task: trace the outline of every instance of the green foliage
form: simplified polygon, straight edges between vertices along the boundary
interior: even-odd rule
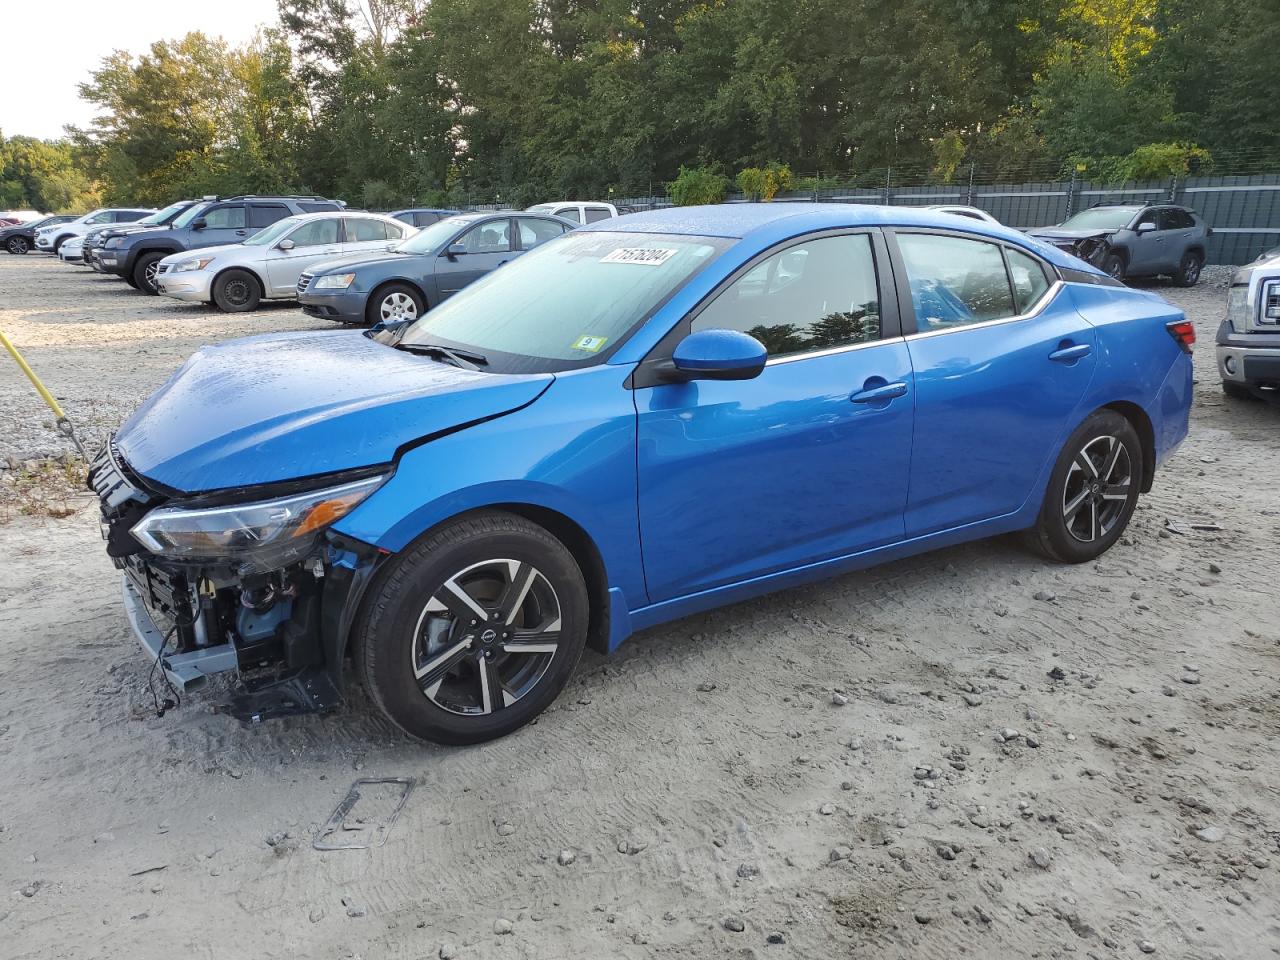
[[[717,166],[686,167],[681,166],[677,177],[667,185],[667,194],[675,205],[684,206],[721,203],[725,198],[729,187],[729,181]]]
[[[960,163],[964,158],[966,151],[965,143],[959,133],[955,131],[949,131],[933,141],[932,148],[934,159],[933,173],[946,183],[950,183],[953,179]]]
[[[44,212],[74,211],[83,212],[99,204],[100,198],[96,185],[91,182],[84,172],[76,149],[70,143],[44,141],[18,136],[7,139],[0,133],[0,207],[12,209],[33,209]]]
[[[738,173],[735,181],[738,189],[752,201],[771,201],[778,192],[792,189],[793,176],[789,166],[775,162],[771,162],[762,168],[756,167],[745,168]]]
[[[1212,160],[1208,151],[1194,144],[1186,143],[1157,143],[1140,146],[1121,160],[1116,169],[1117,180],[1142,180],[1166,178],[1172,176],[1185,177],[1194,172],[1207,172]]]

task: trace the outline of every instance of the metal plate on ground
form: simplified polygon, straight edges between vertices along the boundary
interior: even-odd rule
[[[390,831],[405,805],[416,782],[416,778],[363,778],[355,781],[346,795],[333,812],[313,841],[313,848],[320,851],[361,849],[383,846]]]

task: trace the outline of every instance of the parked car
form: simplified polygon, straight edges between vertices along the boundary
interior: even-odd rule
[[[331,706],[340,699],[347,653],[378,707],[411,735],[467,744],[506,734],[537,716],[562,690],[586,645],[609,652],[635,630],[779,589],[958,542],[1023,530],[1036,550],[1059,562],[1096,559],[1119,539],[1158,466],[1186,435],[1192,394],[1191,323],[1157,294],[1128,289],[1073,257],[1007,228],[920,211],[846,204],[739,204],[643,213],[575,230],[508,264],[413,322],[375,332],[286,332],[203,347],[120,428],[89,471],[101,500],[107,551],[124,573],[125,607],[142,644],[176,688],[226,670],[275,665],[279,680],[259,683],[231,708],[248,717]]]
[[[76,215],[52,215],[39,219],[0,229],[0,246],[10,254],[17,255],[24,255],[34,247],[36,229],[66,223],[76,219]]]
[[[45,216],[37,211],[36,210],[4,210],[0,211],[0,221],[13,221],[9,225],[28,223],[41,219]]]
[[[1213,231],[1194,210],[1181,206],[1134,204],[1100,204],[1076,214],[1057,226],[1028,231],[1029,235],[1050,243],[1095,265],[1117,280],[1164,275],[1171,276],[1178,286],[1191,287],[1198,281],[1206,256],[1206,241]]]
[[[999,220],[987,212],[976,207],[964,205],[931,205],[924,207],[924,209],[968,218],[999,225]]]
[[[391,212],[390,216],[418,228],[429,226],[445,218],[456,215],[459,211],[450,209],[428,208],[413,208]]]
[[[156,294],[155,277],[159,262],[169,255],[216,246],[238,243],[282,219],[306,213],[342,210],[341,202],[311,196],[240,196],[209,198],[179,215],[170,225],[132,233],[108,240],[98,256],[104,271],[119,276],[144,293]]]
[[[296,215],[280,220],[241,243],[207,248],[170,255],[159,262],[154,281],[158,293],[185,301],[213,303],[226,312],[253,311],[262,299],[294,299],[301,273],[316,262],[351,252],[366,255],[375,250],[385,253],[389,243],[413,234],[415,229],[398,220],[378,214],[326,212]]]
[[[57,254],[62,244],[70,238],[82,236],[95,226],[104,225],[132,223],[155,211],[150,208],[101,208],[82,216],[54,225],[47,225],[38,229],[35,236],[35,247],[41,251]]]
[[[1265,398],[1280,401],[1280,247],[1264,254],[1236,272],[1229,287],[1226,316],[1218,330],[1216,338],[1217,362],[1224,392],[1229,396],[1240,399]]]
[[[620,213],[612,203],[597,202],[559,201],[538,204],[528,208],[525,212],[555,216],[568,220],[576,224],[587,224],[618,217]]]
[[[196,200],[180,200],[132,224],[116,226],[112,225],[94,228],[87,233],[84,238],[82,257],[85,263],[99,272],[105,272],[100,260],[101,249],[108,239],[143,230],[168,226],[184,212],[202,201]]]
[[[62,261],[68,263],[80,263],[82,260],[82,255],[83,237],[69,237],[60,245],[56,255]]]
[[[526,213],[507,212],[466,214],[448,218],[426,228],[392,249],[318,263],[302,274],[298,282],[297,296],[307,314],[346,323],[374,323],[414,319],[476,280],[527,251],[574,228],[574,224],[558,218]]]

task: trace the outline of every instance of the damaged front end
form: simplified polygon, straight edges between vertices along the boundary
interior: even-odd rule
[[[374,468],[302,482],[192,496],[161,490],[131,470],[112,443],[90,465],[89,485],[99,497],[108,555],[122,572],[125,607],[138,640],[179,692],[198,685],[215,673],[237,672],[237,693],[223,709],[240,719],[256,722],[274,716],[334,708],[340,701],[342,656],[354,613],[380,555],[374,548],[333,533],[329,528],[388,479],[389,468]]]
[[[1101,268],[1112,248],[1112,233],[1107,232],[1081,237],[1044,237],[1051,244],[1094,266]]]

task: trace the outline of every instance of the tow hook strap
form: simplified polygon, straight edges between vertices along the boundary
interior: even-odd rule
[[[74,426],[56,400],[2,330],[0,330],[0,341],[31,382],[39,394],[55,415],[55,425],[58,431],[71,441],[82,456],[88,459],[86,449],[76,433]]]

